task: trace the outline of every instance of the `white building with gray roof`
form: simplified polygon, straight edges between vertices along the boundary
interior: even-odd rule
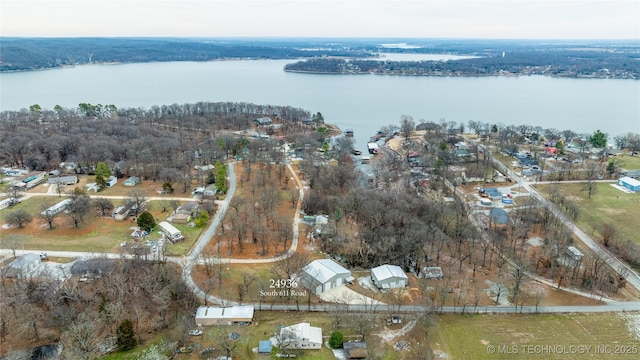
[[[311,262],[302,269],[301,278],[302,285],[309,289],[316,294],[319,294],[328,290],[354,281],[350,271],[330,259],[320,259]]]
[[[385,264],[372,269],[371,272],[371,276],[372,280],[377,287],[381,289],[401,288],[408,285],[408,278],[402,268],[398,266]]]

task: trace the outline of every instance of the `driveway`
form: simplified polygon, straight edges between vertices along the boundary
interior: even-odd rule
[[[346,286],[342,285],[324,292],[319,295],[322,300],[328,302],[347,304],[358,305],[380,305],[384,303],[363,295],[352,290]]]

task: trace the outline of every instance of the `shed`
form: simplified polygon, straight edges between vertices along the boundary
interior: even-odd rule
[[[284,348],[293,349],[320,349],[323,343],[322,338],[322,329],[319,327],[313,327],[308,323],[304,322],[301,323],[281,328],[280,333],[280,340]]]
[[[107,187],[111,187],[116,185],[118,180],[117,179],[115,176],[110,176],[106,181],[106,185]]]
[[[252,306],[213,307],[205,306],[199,306],[196,312],[195,321],[197,326],[206,326],[224,324],[222,325],[239,324],[249,324],[253,322],[254,312],[254,307]]]
[[[192,219],[192,218],[191,214],[185,213],[174,213],[168,220],[176,224],[188,224]]]
[[[316,294],[319,294],[330,289],[340,286],[353,281],[354,279],[351,275],[350,271],[330,259],[320,259],[311,262],[302,269],[301,280],[302,284]]]
[[[372,269],[371,272],[371,277],[374,283],[377,287],[381,289],[400,288],[407,286],[408,282],[408,277],[400,267],[395,265],[391,265],[385,264]]]
[[[640,191],[640,181],[628,176],[619,179],[617,183],[618,183],[618,185],[628,189],[633,192],[637,192]]]
[[[259,342],[258,349],[258,353],[271,353],[272,349],[272,345],[271,341],[267,340],[260,340]]]
[[[140,179],[139,178],[135,176],[131,176],[123,182],[123,186],[131,186],[129,187],[135,186],[140,183]]]
[[[575,247],[573,246],[569,246],[566,253],[572,260],[577,261],[581,261],[584,255],[582,252]]]

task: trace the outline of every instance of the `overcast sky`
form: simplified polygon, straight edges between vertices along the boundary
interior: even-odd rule
[[[0,0],[1,36],[25,36],[72,37],[95,36],[248,37],[403,37],[426,38],[511,38],[556,39],[640,39],[640,0],[382,0]]]

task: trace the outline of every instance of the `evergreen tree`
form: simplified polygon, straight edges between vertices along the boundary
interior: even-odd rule
[[[104,177],[102,175],[98,174],[95,179],[96,184],[100,190],[104,189],[106,186],[106,181]]]
[[[117,346],[120,351],[126,351],[131,349],[136,346],[136,339],[134,330],[133,325],[131,321],[125,318],[120,324],[117,329]]]
[[[215,182],[218,192],[225,194],[227,190],[226,180],[227,174],[227,168],[222,162],[218,161],[215,164]]]
[[[112,173],[108,166],[103,162],[99,162],[96,167],[95,172],[96,176],[100,175],[104,178],[107,179],[112,175]]]
[[[608,138],[607,134],[603,133],[599,130],[597,130],[593,135],[589,137],[589,142],[596,148],[604,148],[607,144],[607,138]]]
[[[151,214],[147,211],[143,212],[139,216],[137,220],[137,224],[140,228],[141,229],[147,231],[151,231],[151,229],[155,227],[156,223],[154,218],[152,214]]]
[[[338,331],[335,331],[331,333],[329,341],[329,345],[332,349],[336,349],[341,348],[344,340],[342,333]]]

